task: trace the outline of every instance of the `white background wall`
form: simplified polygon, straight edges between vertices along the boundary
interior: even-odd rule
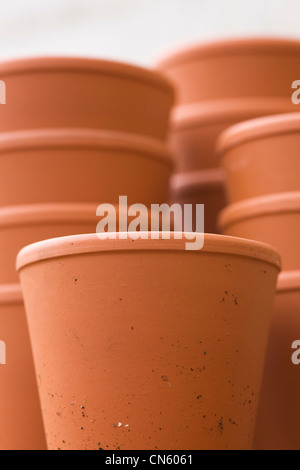
[[[300,0],[0,0],[0,59],[23,56],[47,54],[99,56],[145,65],[149,65],[164,52],[179,45],[204,39],[239,36],[274,35],[300,38]]]

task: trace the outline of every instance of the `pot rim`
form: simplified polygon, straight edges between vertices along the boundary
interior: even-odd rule
[[[225,176],[223,168],[212,168],[212,169],[192,171],[174,174],[171,178],[169,187],[171,191],[189,191],[200,188],[207,190],[214,190],[218,188],[224,187],[225,180]]]
[[[171,117],[171,131],[179,131],[201,126],[206,127],[210,125],[226,123],[230,120],[236,119],[242,121],[250,120],[255,114],[268,115],[280,114],[281,112],[286,114],[290,108],[292,114],[293,105],[288,98],[276,97],[267,97],[255,98],[238,98],[215,100],[185,104],[176,106],[173,111]]]
[[[299,270],[297,271],[284,271],[278,276],[277,291],[279,293],[289,291],[300,291],[300,272]]]
[[[28,265],[53,258],[69,256],[90,253],[136,251],[183,251],[188,255],[194,254],[199,255],[200,251],[186,251],[186,238],[174,239],[175,232],[147,232],[148,236],[155,234],[160,238],[153,240],[144,240],[140,239],[134,240],[127,238],[120,239],[120,233],[115,233],[116,239],[100,240],[96,234],[92,234],[76,235],[46,240],[35,243],[22,248],[17,257],[16,267],[19,272]],[[204,234],[204,246],[201,251],[204,252],[213,252],[221,254],[230,254],[264,261],[281,270],[281,258],[276,249],[266,244],[250,240],[213,234]],[[171,239],[162,239],[163,234],[168,235]],[[122,237],[127,236],[127,232],[123,232]]]
[[[100,73],[110,75],[120,76],[124,78],[148,83],[165,91],[172,96],[173,103],[175,98],[175,92],[174,88],[168,79],[162,76],[156,71],[135,65],[117,61],[92,57],[62,56],[36,56],[32,57],[18,58],[12,60],[0,61],[0,76],[3,77],[11,75],[26,74],[34,72],[38,73],[46,71],[55,72],[60,71],[94,73]]]
[[[262,117],[260,117],[235,124],[224,131],[218,138],[216,146],[216,151],[217,155],[221,156],[226,153],[230,149],[254,140],[259,140],[264,138],[286,134],[300,133],[300,112],[289,112],[291,113],[278,114]]]
[[[21,286],[18,282],[13,284],[0,284],[0,305],[3,304],[8,304],[23,303],[23,298],[22,293]]]
[[[41,149],[75,147],[108,149],[127,150],[143,154],[144,157],[154,157],[173,167],[174,163],[170,151],[165,143],[151,137],[123,132],[80,128],[47,128],[41,129],[15,131],[0,133],[0,154],[8,151]]]
[[[95,221],[95,229],[98,222],[98,217],[96,213],[96,209],[101,203],[67,203],[43,203],[0,207],[0,229],[17,226],[18,227],[30,225],[36,226],[51,222],[51,224],[64,222],[66,224],[75,222],[79,223]],[[119,205],[115,203],[107,203],[114,206],[117,218],[119,215]],[[132,216],[128,216],[129,221]]]
[[[254,52],[255,54],[290,55],[300,55],[300,41],[286,37],[234,37],[228,39],[209,41],[187,45],[176,49],[165,54],[157,62],[155,67],[159,70],[166,71],[175,66],[182,65],[187,62],[205,58],[230,56],[240,54],[245,56]]]
[[[219,226],[223,229],[238,221],[269,215],[285,213],[300,213],[300,191],[294,191],[292,192],[285,192],[267,195],[239,201],[228,206],[222,210],[219,216],[218,221]]]
[[[96,210],[100,203],[42,203],[38,204],[34,204],[10,206],[6,206],[0,207],[0,229],[4,227],[35,225],[42,225],[48,222],[57,223],[86,222],[90,221],[95,217],[95,225],[96,223]]]

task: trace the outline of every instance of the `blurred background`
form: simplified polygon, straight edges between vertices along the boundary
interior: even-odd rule
[[[0,14],[0,59],[37,55],[77,55],[105,57],[147,66],[152,64],[165,52],[179,45],[202,40],[240,36],[280,36],[300,38],[300,2],[296,0],[79,0],[11,0],[6,2],[2,0]]]

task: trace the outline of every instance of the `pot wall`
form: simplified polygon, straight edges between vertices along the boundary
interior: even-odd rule
[[[74,58],[60,58],[38,58],[0,63],[0,77],[4,80],[9,91],[9,99],[1,111],[0,120],[0,127],[2,131],[39,128],[76,127],[94,128],[136,133],[162,139],[166,137],[169,113],[175,98],[170,84],[154,72],[137,67],[110,61]]]
[[[300,167],[299,156],[300,134],[300,124],[299,113],[268,117],[245,122],[229,129],[220,137],[218,153],[222,156],[222,164],[226,173],[227,190],[230,202],[236,202],[244,199],[283,192],[300,190]]]
[[[158,68],[178,89],[177,103],[182,104],[201,101],[240,97],[261,97],[273,96],[291,98],[291,86],[298,73],[298,66],[300,55],[300,41],[277,39],[240,39],[234,40],[227,40],[193,46],[181,50],[167,57],[158,64]]]
[[[299,238],[300,228],[300,205],[299,192],[291,192],[255,198],[237,203],[229,206],[223,210],[219,217],[219,225],[221,232],[225,235],[246,238],[263,242],[274,246],[279,252],[281,256],[284,270],[297,270],[300,265]]]
[[[117,133],[110,133],[79,129],[56,129],[5,134],[0,137],[0,205],[9,205],[63,202],[94,202],[117,203],[120,195],[128,195],[128,203],[142,203],[147,205],[166,201],[169,180],[173,165],[165,146],[151,139],[145,139],[138,136],[128,136]]]

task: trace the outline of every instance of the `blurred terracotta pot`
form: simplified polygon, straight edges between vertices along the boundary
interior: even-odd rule
[[[218,153],[223,157],[222,161],[226,174],[229,198],[231,202],[263,195],[289,191],[300,191],[300,161],[299,157],[300,137],[300,113],[265,117],[238,124],[227,130],[220,138],[218,145]]]
[[[290,193],[281,193],[243,201],[231,205],[222,211],[219,220],[219,225],[223,234],[251,239],[267,243],[276,247],[282,257],[283,265],[283,269],[288,270],[296,270],[300,265],[300,252],[299,248],[300,226],[300,192],[292,192]]]
[[[104,60],[81,58],[46,57],[42,58],[23,59],[0,63],[0,75],[5,84],[9,98],[1,109],[0,120],[1,131],[56,127],[83,127],[113,130],[146,135],[161,139],[165,138],[168,126],[168,116],[174,100],[173,90],[168,82],[157,73],[149,70],[126,64]]]
[[[129,135],[112,132],[78,129],[55,129],[1,134],[0,139],[0,205],[10,205],[58,202],[99,202],[117,203],[120,194],[128,196],[128,202],[133,203],[137,202],[147,204],[165,202],[167,194],[169,177],[172,171],[172,162],[165,145],[155,140],[133,135]]]
[[[157,68],[172,81],[178,90],[178,104],[182,104],[201,101],[240,97],[283,97],[291,102],[291,86],[298,76],[300,53],[300,41],[284,39],[251,38],[247,39],[238,38],[233,40],[225,40],[188,47],[171,54],[160,62]]]
[[[204,228],[206,233],[218,233],[217,217],[226,204],[224,184],[224,176],[222,170],[218,169],[213,169],[209,170],[189,172],[185,173],[178,173],[171,178],[170,185],[169,200],[170,204],[179,203],[182,207],[186,204],[193,204],[193,223],[192,227],[194,232],[196,229],[195,222],[196,204],[204,204]]]
[[[266,115],[292,112],[297,111],[297,106],[293,105],[291,101],[281,98],[237,98],[194,103],[175,107],[172,115],[170,133],[170,145],[175,158],[175,171],[180,172],[217,167],[221,166],[216,154],[216,141],[220,134],[228,127],[239,122]]]
[[[202,251],[186,251],[186,239],[174,239],[175,233],[156,233],[159,239],[132,240],[128,234],[127,239],[99,240],[96,235],[84,235],[44,241],[24,248],[18,256],[18,267],[24,294],[37,371],[42,377],[40,391],[49,449],[131,449],[214,449],[249,448],[252,444],[256,411],[273,302],[280,262],[277,253],[270,247],[253,242],[206,234]]]
[[[279,279],[278,287],[269,343],[262,390],[256,427],[254,444],[256,449],[269,450],[300,450],[300,431],[299,427],[300,415],[299,401],[300,387],[299,361],[300,353],[298,343],[298,350],[292,347],[295,340],[299,341],[300,321],[300,271],[282,273]],[[296,364],[292,363],[292,358],[295,354]]]
[[[0,285],[0,336],[1,340],[0,349],[1,353],[0,378],[1,385],[0,390],[0,450],[46,450],[46,444],[37,386],[27,325],[21,291],[19,284],[10,285]]]

